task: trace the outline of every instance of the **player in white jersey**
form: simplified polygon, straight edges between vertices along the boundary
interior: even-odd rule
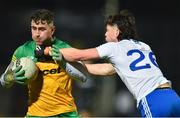
[[[86,49],[82,50],[73,48],[65,49],[61,49],[59,54],[55,46],[52,49],[52,54],[55,60],[57,56],[63,54],[64,59],[70,61],[74,61],[94,59],[99,59],[101,58],[109,60],[112,65],[107,66],[103,68],[101,64],[91,65],[85,65],[90,73],[100,75],[107,75],[111,73],[117,72],[117,73],[125,84],[131,93],[133,94],[137,101],[137,107],[141,113],[142,117],[163,117],[176,116],[180,116],[180,99],[178,95],[171,87],[170,82],[163,75],[157,64],[155,56],[150,47],[146,44],[142,42],[137,41],[138,37],[135,24],[135,18],[131,13],[126,10],[122,10],[119,14],[108,17],[106,24],[106,32],[105,34],[107,43],[100,46],[96,48]]]
[[[139,104],[139,100],[146,96],[147,94],[151,92],[161,84],[165,84],[169,81],[164,77],[163,76],[155,60],[154,54],[152,52],[150,48],[147,44],[140,42],[135,41],[130,39],[131,40],[127,40],[125,39],[119,42],[110,42],[100,46],[96,48],[100,57],[105,57],[111,61],[116,71],[121,78],[122,80],[137,100]]]

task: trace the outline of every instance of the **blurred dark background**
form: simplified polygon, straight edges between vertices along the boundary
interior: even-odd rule
[[[179,69],[180,63],[180,29],[179,31],[180,23],[180,1],[178,0],[165,1],[149,0],[77,0],[73,1],[67,0],[32,0],[21,2],[18,0],[14,1],[8,0],[1,0],[0,3],[0,34],[1,38],[0,55],[1,60],[0,73],[4,72],[11,59],[11,57],[15,49],[20,45],[31,38],[29,17],[32,12],[37,9],[43,8],[51,10],[56,13],[56,36],[62,39],[71,45],[78,48],[85,48],[94,47],[104,43],[104,35],[105,29],[104,24],[104,20],[106,16],[112,13],[116,13],[122,9],[129,9],[135,16],[139,33],[143,41],[150,45],[155,54],[160,67],[166,78],[172,81],[172,85],[176,92],[180,95],[180,74]],[[101,77],[89,79],[85,84],[75,82],[73,93],[80,113],[85,116],[140,116],[136,108],[136,103],[132,96],[119,78],[116,75],[112,77],[100,78]],[[24,116],[26,112],[27,92],[24,86],[16,85],[9,89],[1,87],[0,90],[0,116]],[[109,79],[111,78],[118,78],[116,79]]]

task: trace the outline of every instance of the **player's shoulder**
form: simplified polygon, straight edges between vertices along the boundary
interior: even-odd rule
[[[19,46],[20,47],[26,47],[30,46],[35,45],[35,42],[33,40],[29,40]]]
[[[15,53],[16,54],[20,53],[24,53],[28,51],[33,50],[35,47],[35,42],[30,40],[31,41],[27,41],[18,47],[16,48]]]
[[[133,42],[138,42],[138,41],[131,39],[124,39],[118,42],[118,43],[122,45],[131,44]]]
[[[35,42],[30,40],[28,41],[27,41],[18,47],[17,48],[16,50],[22,50],[20,49],[30,48],[35,46]]]
[[[28,40],[30,41],[26,41],[22,46],[26,46],[24,47],[35,45],[35,42],[32,40]]]
[[[124,40],[120,41],[121,46],[123,46],[129,49],[134,49],[147,50],[151,50],[150,46],[144,42],[139,40],[130,39],[128,40]]]
[[[118,42],[108,42],[108,45],[114,48],[117,48],[115,47],[119,48],[123,48],[129,45],[131,45],[130,42],[131,44],[130,40],[124,39],[122,40],[121,40]]]
[[[56,38],[55,37],[54,44],[60,48],[67,48],[72,47],[62,39]]]

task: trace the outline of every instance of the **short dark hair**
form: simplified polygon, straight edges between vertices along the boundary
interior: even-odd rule
[[[119,40],[126,39],[137,39],[139,38],[136,27],[135,18],[132,13],[131,14],[128,10],[124,9],[126,10],[121,10],[119,14],[112,15],[108,16],[106,21],[105,22],[106,25],[112,25],[110,26],[117,25],[119,30],[122,32],[121,35],[120,34],[118,38]]]
[[[43,25],[44,21],[48,22],[47,23],[47,24],[54,23],[54,13],[46,9],[40,9],[38,10],[37,10],[33,13],[31,17],[31,22],[32,20],[36,23],[37,23],[38,25],[40,20]]]

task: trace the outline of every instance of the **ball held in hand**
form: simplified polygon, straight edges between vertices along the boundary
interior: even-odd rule
[[[20,69],[25,71],[24,77],[25,76],[27,78],[27,82],[30,80],[35,79],[37,77],[38,73],[38,68],[35,63],[31,58],[25,57],[23,57],[15,61],[13,66],[12,69],[13,71],[16,67],[21,66],[23,67]]]

